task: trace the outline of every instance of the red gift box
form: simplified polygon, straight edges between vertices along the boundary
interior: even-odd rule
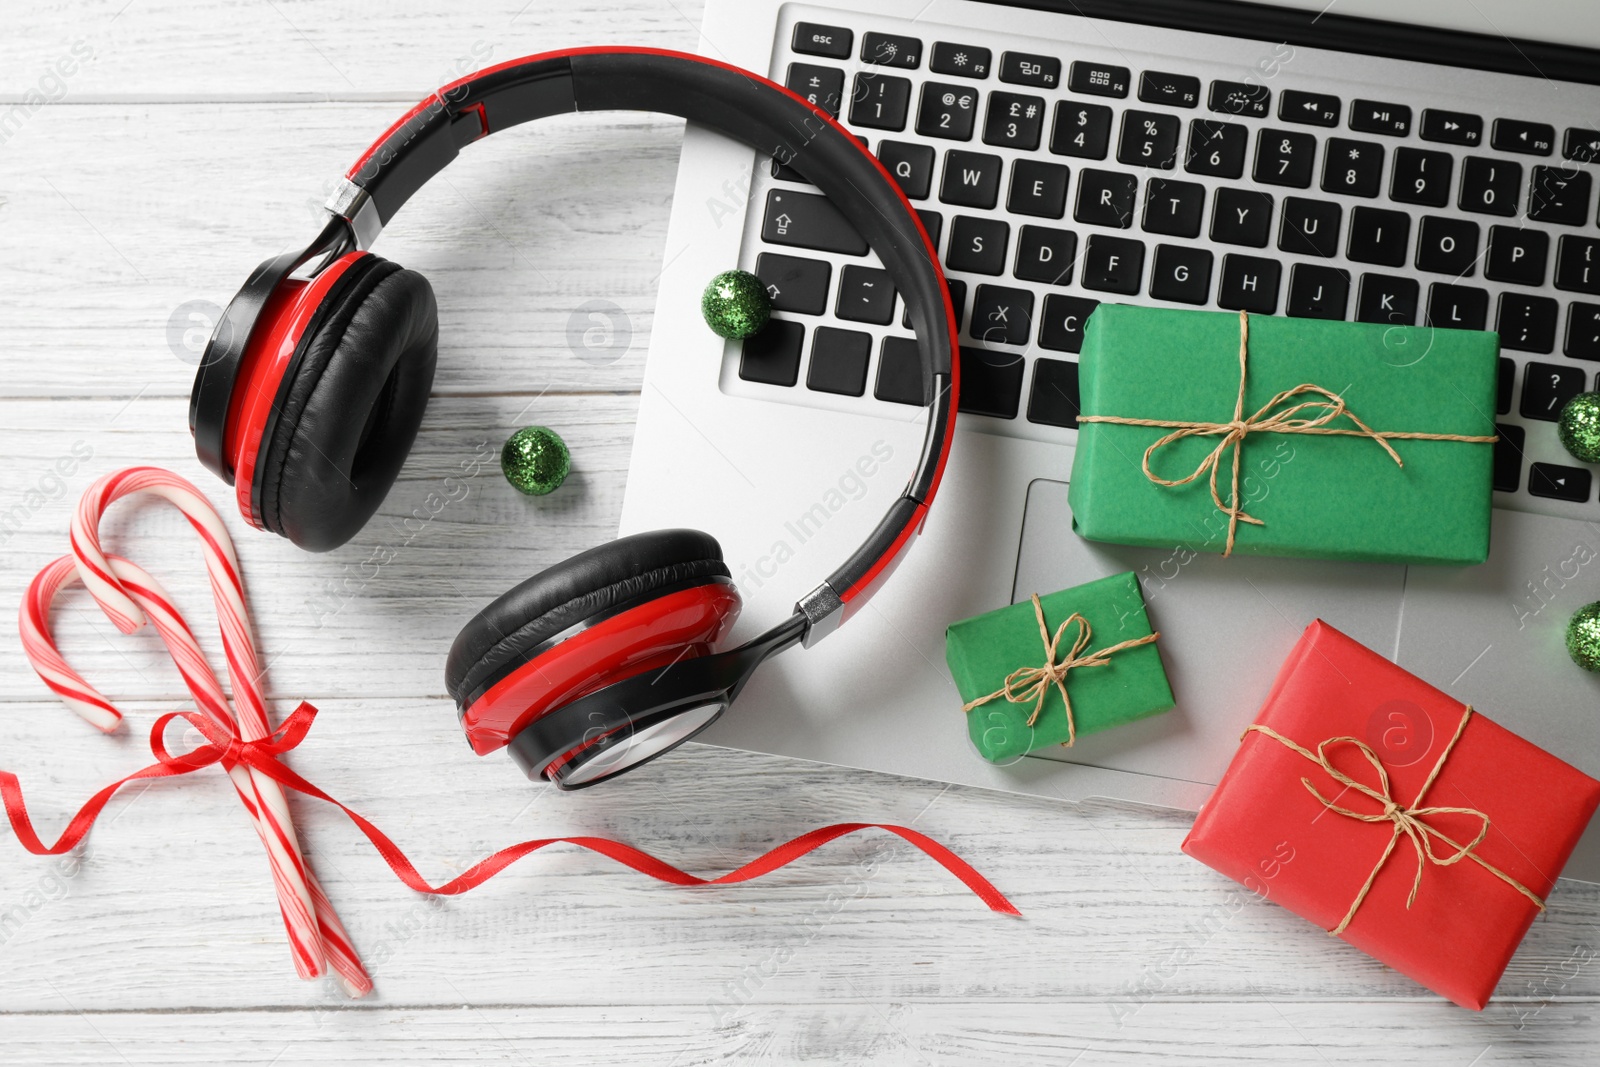
[[[1185,852],[1466,1008],[1482,1009],[1600,802],[1600,783],[1400,668],[1319,620],[1310,625],[1285,662],[1260,713],[1182,846]]]

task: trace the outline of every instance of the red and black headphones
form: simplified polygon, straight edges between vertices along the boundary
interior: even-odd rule
[[[471,745],[481,755],[506,745],[527,775],[577,789],[630,769],[687,740],[718,717],[764,659],[797,643],[811,646],[850,617],[885,579],[923,523],[949,454],[958,401],[955,320],[934,246],[895,181],[859,141],[822,110],[763,77],[695,55],[650,49],[596,48],[546,53],[503,63],[443,87],[403,116],[356,162],[329,203],[330,223],[309,247],[261,263],[229,305],[214,331],[192,389],[189,421],[201,462],[232,485],[247,521],[315,552],[344,545],[373,516],[396,477],[420,425],[436,365],[437,308],[427,280],[366,251],[404,203],[472,141],[520,123],[573,111],[635,110],[668,113],[715,130],[791,166],[817,186],[868,241],[903,294],[917,339],[930,418],[916,473],[868,539],[779,625],[739,647],[719,652],[741,603],[715,538],[692,530],[665,530],[616,539],[546,569],[493,601],[465,625],[449,652],[445,677]]]

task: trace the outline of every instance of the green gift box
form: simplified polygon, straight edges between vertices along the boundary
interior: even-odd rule
[[[1000,763],[1049,744],[1071,744],[1077,734],[1090,733],[1172,709],[1174,701],[1136,576],[1130,571],[952,623],[946,630],[946,659],[966,710],[970,737],[982,757]]]
[[[1179,545],[1202,551],[1366,561],[1466,564],[1483,562],[1489,548],[1498,337],[1492,333],[1108,305],[1100,305],[1087,322],[1080,360],[1081,412],[1068,498],[1077,531],[1090,540],[1168,548]]]

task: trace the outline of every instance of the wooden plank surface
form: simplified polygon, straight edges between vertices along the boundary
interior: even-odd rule
[[[697,873],[718,874],[819,823],[850,820],[907,822],[958,849],[1024,909],[1025,920],[995,918],[934,864],[881,833],[847,839],[756,885],[688,891],[661,886],[566,845],[529,859],[472,895],[441,902],[405,891],[341,814],[310,800],[291,801],[308,852],[378,980],[374,996],[352,1005],[331,987],[294,980],[262,855],[236,798],[214,769],[121,796],[76,861],[38,859],[0,838],[0,1063],[711,1063],[1591,1063],[1600,1027],[1600,887],[1563,882],[1484,1014],[1464,1013],[1180,855],[1187,816],[1106,803],[1066,805],[692,745],[612,787],[575,797],[528,785],[505,758],[475,759],[462,743],[442,682],[443,654],[463,618],[515,580],[612,534],[618,515],[680,134],[672,122],[603,116],[549,122],[478,146],[412,204],[379,250],[430,277],[441,303],[441,372],[421,438],[378,520],[342,551],[313,557],[232,520],[279,711],[308,698],[323,712],[293,766],[376,820],[437,880],[523,837],[597,833],[625,839]],[[691,0],[500,3],[89,0],[17,6],[0,35],[0,110],[24,100],[80,39],[93,52],[0,149],[0,617],[10,617],[36,567],[63,550],[71,506],[92,477],[135,461],[172,466],[226,504],[225,489],[199,469],[183,424],[192,363],[184,316],[223,304],[252,264],[303,238],[331,180],[403,106],[458,70],[543,48],[611,40],[692,49],[700,6]],[[0,640],[0,766],[20,774],[42,830],[53,833],[94,788],[149,761],[143,733],[156,715],[184,705],[177,677],[152,635],[118,636],[81,593],[70,594],[59,629],[64,647],[131,715],[123,734],[101,737],[48,698],[13,639]],[[186,529],[170,510],[130,503],[108,521],[109,538],[166,581],[216,657],[208,597]],[[578,462],[570,486],[548,501],[524,500],[499,479],[491,454],[511,428],[536,420],[562,429]],[[587,334],[591,300],[615,303],[629,336]],[[466,488],[443,508],[427,503],[450,475]]]

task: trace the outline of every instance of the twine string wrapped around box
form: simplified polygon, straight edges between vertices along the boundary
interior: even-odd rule
[[[964,713],[1001,697],[1014,704],[1035,703],[1026,725],[1035,726],[1052,684],[1060,692],[1067,717],[1068,739],[1063,745],[1069,747],[1074,744],[1076,731],[1073,711],[1065,680],[1071,670],[1107,666],[1111,656],[1119,651],[1155,642],[1159,637],[1158,631],[1085,654],[1092,637],[1092,629],[1085,616],[1075,612],[1051,633],[1046,622],[1039,596],[1035,592],[1031,599],[1045,652],[1044,664],[1036,667],[1021,667],[1009,674],[1000,689],[962,705]],[[1066,630],[1076,622],[1078,632],[1065,658],[1057,662],[1057,649]]]
[[[1393,830],[1390,840],[1340,922],[1328,934],[1338,937],[1349,925],[1403,836],[1409,839],[1417,854],[1417,867],[1405,907],[1410,908],[1420,889],[1424,867],[1430,863],[1444,868],[1469,859],[1526,897],[1542,912],[1546,908],[1543,900],[1522,884],[1478,855],[1476,850],[1487,837],[1491,821],[1485,813],[1475,808],[1447,806],[1422,806],[1422,800],[1433,785],[1463,733],[1474,709],[1466,705],[1454,734],[1410,804],[1403,806],[1393,798],[1388,772],[1372,748],[1357,738],[1346,736],[1331,737],[1320,743],[1314,753],[1263,724],[1252,724],[1244,733],[1260,732],[1317,765],[1346,790],[1353,790],[1382,805],[1382,813],[1360,812],[1342,806],[1322,794],[1307,777],[1300,782],[1326,809],[1345,817],[1368,823],[1392,822]],[[1336,769],[1327,752],[1340,744],[1353,745],[1377,772],[1379,784],[1376,789]],[[1480,825],[1477,834],[1466,844],[1455,840],[1426,821],[1433,816],[1459,814],[1477,819]],[[1450,849],[1442,854],[1435,850],[1435,840]]]
[[[1232,555],[1240,522],[1259,526],[1265,523],[1244,511],[1239,497],[1242,443],[1251,433],[1268,433],[1366,437],[1378,444],[1400,468],[1405,464],[1388,440],[1427,440],[1493,444],[1496,435],[1469,435],[1375,430],[1353,413],[1340,394],[1308,382],[1278,393],[1247,418],[1244,413],[1249,341],[1249,315],[1240,311],[1239,384],[1233,417],[1229,422],[1169,420],[1102,415],[1081,415],[1077,422],[1167,428],[1173,431],[1151,444],[1144,452],[1142,470],[1150,482],[1169,487],[1185,486],[1207,475],[1213,504],[1229,518],[1224,556]],[[1153,454],[1168,445],[1192,436],[1221,438],[1190,475],[1177,479],[1167,479],[1155,474],[1150,465]],[[1232,449],[1229,499],[1224,502],[1217,485],[1223,455]],[[1342,418],[1354,424],[1354,428],[1329,425]],[[1310,395],[1321,399],[1295,400]]]

